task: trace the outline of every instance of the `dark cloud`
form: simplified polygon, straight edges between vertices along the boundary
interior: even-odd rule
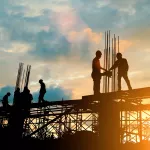
[[[110,29],[112,29],[116,27],[116,22],[118,23],[121,19],[120,15],[119,14],[117,9],[111,8],[107,6],[109,5],[105,5],[102,7],[98,7],[98,0],[92,1],[87,0],[89,1],[81,0],[83,1],[72,1],[73,5],[73,6],[76,10],[76,11],[84,22],[91,28],[95,31],[104,31]]]
[[[9,11],[4,9],[2,9],[0,14],[1,14],[0,26],[4,27],[8,33],[9,35],[9,39],[4,47],[8,47],[8,42],[14,42],[14,41],[27,43],[31,45],[33,48],[31,52],[29,52],[29,54],[41,59],[57,59],[57,57],[64,56],[68,56],[70,49],[71,49],[70,44],[64,36],[60,33],[56,27],[55,23],[49,19],[52,14],[51,10],[45,9],[41,10],[41,14],[40,16],[30,17],[25,16],[25,12],[23,12],[18,8],[22,8],[22,6],[20,6],[12,7],[10,3],[5,3],[6,7],[7,5],[11,6]],[[49,27],[49,24],[51,28],[48,32],[42,31],[41,27],[45,26]],[[15,8],[18,13],[13,13]],[[12,13],[8,13],[11,12],[12,10]]]
[[[71,99],[72,95],[72,92],[68,90],[64,90],[63,88],[59,87],[52,87],[54,86],[47,88],[47,91],[45,95],[44,99],[48,101],[58,101],[62,100],[62,97],[64,100],[68,100]],[[34,99],[37,103],[39,94],[38,92],[34,92],[36,93],[33,93],[33,94]]]
[[[45,9],[41,10],[41,14],[38,16],[26,16],[26,13],[31,9],[27,6],[25,6],[18,4],[20,3],[14,4],[7,0],[6,1],[6,2],[2,1],[0,1],[0,18],[1,16],[0,22],[0,26],[4,28],[9,34],[9,36],[10,42],[14,41],[18,41],[31,43],[35,41],[36,35],[41,29],[39,29],[43,26],[47,26],[49,23],[49,16],[51,11],[47,9]]]
[[[130,3],[127,1],[112,0],[106,1],[101,1],[95,0],[91,1],[87,0],[79,0],[75,1],[71,0],[72,4],[76,11],[85,23],[91,28],[95,31],[103,31],[111,29],[113,32],[117,32],[121,34],[128,34],[129,37],[131,35],[141,28],[145,27],[149,27],[150,22],[148,18],[150,14],[149,8],[150,6],[150,1],[148,0],[142,0],[144,1],[136,0],[131,0]]]
[[[63,100],[61,99],[64,98],[62,99],[67,100],[71,99],[72,95],[72,92],[69,90],[64,90],[64,89],[60,87],[56,87],[52,86],[48,88],[47,89],[47,93],[46,93],[44,98],[49,101]],[[0,88],[0,100],[2,100],[3,96],[8,92],[12,93],[11,94],[11,96],[9,98],[9,103],[12,104],[13,100],[14,93],[15,87],[10,86],[7,86]],[[37,102],[38,100],[39,92],[34,92],[33,94],[32,92],[34,102]]]
[[[71,46],[70,44],[64,36],[59,33],[56,32],[58,31],[51,31],[51,30],[48,32],[42,31],[37,34],[35,42],[35,46],[34,50],[30,51],[29,50],[29,54],[36,56],[34,57],[39,57],[43,59],[49,59],[53,60],[52,59],[56,60],[57,58],[58,57],[63,56],[67,57],[71,48]]]

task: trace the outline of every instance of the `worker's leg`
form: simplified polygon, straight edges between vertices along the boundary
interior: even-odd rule
[[[45,92],[41,92],[39,96],[39,103],[44,102],[44,98]]]
[[[44,98],[45,92],[43,92],[42,95],[42,102],[44,102]]]
[[[123,74],[123,77],[127,85],[129,90],[132,90],[132,88],[128,77],[127,72]]]
[[[100,78],[94,78],[93,81],[93,87],[94,95],[100,93]]]
[[[39,99],[38,103],[41,103],[42,99],[42,96],[40,92],[39,96],[38,100]]]
[[[95,73],[92,72],[91,76],[93,80],[93,87],[94,95],[97,94],[101,93],[100,92],[100,84],[101,74]]]
[[[3,108],[6,109],[7,107],[6,103],[4,101],[3,103]]]
[[[119,73],[118,75],[118,91],[121,91],[121,77],[122,77]]]

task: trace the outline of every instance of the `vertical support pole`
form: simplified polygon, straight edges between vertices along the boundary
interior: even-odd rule
[[[20,88],[21,80],[23,69],[23,63],[19,63],[19,65],[17,77],[15,90],[18,88]],[[14,101],[13,99],[13,106],[15,102]]]
[[[99,112],[99,123],[100,121],[99,127],[100,143],[100,147],[101,147],[105,150],[105,149],[107,150],[108,149],[115,150],[119,149],[120,139],[120,111],[117,106],[116,103],[116,102],[109,100],[107,101],[102,99],[101,102]]]
[[[21,93],[23,91],[24,79],[25,71],[24,69],[22,80],[22,84],[20,89]]]
[[[115,45],[116,41],[115,34],[114,35],[114,61],[115,63],[116,51],[116,43]],[[115,80],[116,76],[116,69],[114,69],[114,90],[115,92],[115,88],[116,78]]]
[[[141,107],[138,108],[140,108],[140,133],[139,134],[140,138],[140,142],[142,142],[142,114]],[[141,106],[141,101],[139,105],[140,106]]]
[[[118,54],[119,52],[119,35],[118,37]]]
[[[106,70],[106,39],[107,41],[106,36],[106,30],[105,33],[105,43],[104,56],[104,67]],[[106,91],[106,76],[102,77],[104,78],[104,83],[103,81],[104,87],[104,94]]]
[[[123,118],[122,105],[122,98],[121,100],[121,104],[120,107],[121,105],[120,110],[120,118],[121,122],[120,123],[121,135],[120,140],[120,144],[122,144],[123,140],[124,133],[123,124]]]
[[[108,69],[108,30],[107,32],[107,40],[106,53],[106,69]],[[107,85],[108,81],[108,77],[106,75],[106,86],[105,84],[106,88],[105,90],[107,94],[108,91],[108,83]]]
[[[110,29],[109,31],[109,44],[108,57],[108,68],[107,69],[111,68],[110,67]],[[108,91],[109,93],[110,84],[109,80],[110,81],[109,77],[108,76]]]
[[[114,63],[114,50],[113,45],[114,47],[113,41],[113,37],[112,39],[112,66]],[[114,92],[114,71],[112,71],[112,92]]]

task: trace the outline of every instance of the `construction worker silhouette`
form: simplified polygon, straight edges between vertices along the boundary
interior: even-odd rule
[[[18,106],[21,100],[20,99],[21,95],[19,86],[15,91],[14,94],[14,105],[17,106]]]
[[[8,109],[9,108],[8,99],[8,98],[11,94],[9,91],[3,98],[2,102],[3,106],[4,109]]]
[[[121,78],[123,77],[127,85],[129,90],[133,90],[132,89],[128,76],[128,72],[129,66],[127,60],[124,58],[122,58],[122,54],[121,53],[117,53],[116,57],[117,57],[118,60],[114,63],[114,64],[109,70],[109,71],[114,69],[117,68],[118,68],[118,91],[121,91]]]
[[[46,87],[42,79],[40,79],[39,82],[41,86],[39,94],[39,103],[44,102],[44,96],[46,92]]]
[[[100,82],[102,74],[101,73],[101,69],[105,71],[107,71],[107,70],[101,67],[99,59],[100,59],[102,55],[101,51],[97,50],[96,53],[96,57],[93,59],[92,64],[92,72],[91,76],[93,80],[93,87],[94,95],[100,93]]]

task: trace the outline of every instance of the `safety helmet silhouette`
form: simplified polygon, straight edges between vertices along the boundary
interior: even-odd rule
[[[96,51],[96,56],[101,56],[102,54],[103,53],[99,50]]]
[[[42,78],[41,80],[40,78],[39,83],[43,82]]]
[[[122,54],[121,53],[117,53],[116,57],[117,56],[118,57],[122,57]]]
[[[9,92],[6,94],[9,96],[12,94]]]

